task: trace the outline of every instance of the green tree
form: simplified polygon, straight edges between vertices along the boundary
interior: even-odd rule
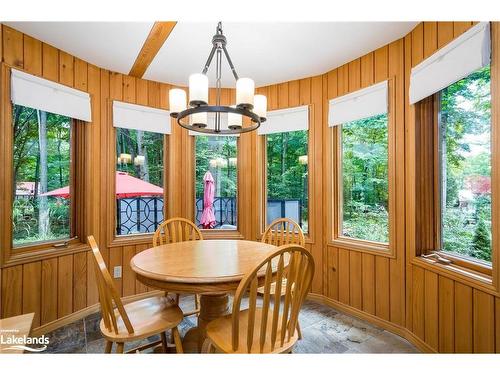
[[[477,224],[472,242],[471,254],[473,257],[487,261],[491,261],[491,244],[489,232],[486,225],[484,220],[480,219]]]

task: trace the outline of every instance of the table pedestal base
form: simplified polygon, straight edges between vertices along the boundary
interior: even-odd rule
[[[183,348],[186,353],[200,353],[204,341],[206,337],[206,327],[209,322],[230,313],[229,300],[229,296],[226,292],[221,294],[201,295],[200,302],[200,313],[198,319],[198,326],[189,330],[183,338]]]

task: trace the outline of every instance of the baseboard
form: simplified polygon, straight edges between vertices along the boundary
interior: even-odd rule
[[[322,295],[313,293],[309,293],[307,299],[316,302],[327,305],[342,312],[367,321],[372,324],[397,335],[407,340],[417,347],[421,351],[425,353],[436,353],[436,350],[431,347],[426,343],[407,329],[398,325],[357,309],[345,304]]]
[[[93,305],[48,323],[31,330],[31,336],[36,337],[46,334],[59,328],[72,323],[81,319],[100,310],[100,305],[98,303]],[[130,296],[122,297],[122,301],[124,304],[136,301],[142,299],[164,294],[164,292],[160,291],[152,291],[148,292]]]

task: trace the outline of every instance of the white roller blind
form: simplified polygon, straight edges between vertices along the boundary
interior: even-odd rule
[[[165,134],[171,134],[171,119],[169,111],[145,106],[133,104],[117,101],[113,101],[113,126],[115,127],[132,129]]]
[[[445,88],[475,71],[489,64],[491,47],[489,22],[481,22],[470,29],[416,66],[411,70],[409,100],[411,105]]]
[[[230,134],[232,135],[224,134],[203,133],[189,130],[189,135],[194,136],[235,136],[239,137],[239,134]],[[211,112],[207,114],[207,128],[214,129],[215,127],[215,113]],[[221,130],[228,130],[228,114],[226,113],[221,113]]]
[[[339,125],[347,122],[359,120],[388,112],[388,80],[331,100],[329,102],[329,106],[328,123],[330,127]]]
[[[14,69],[11,69],[11,100],[15,104],[70,117],[71,118],[91,122],[91,102],[89,93],[78,90]]]
[[[258,129],[258,134],[263,135],[277,133],[287,132],[303,130],[308,130],[309,126],[309,107],[307,106],[302,106],[278,110],[270,111],[267,112],[267,119]]]

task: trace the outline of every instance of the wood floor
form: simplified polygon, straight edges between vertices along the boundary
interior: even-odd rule
[[[303,339],[298,342],[293,351],[295,353],[414,353],[419,352],[412,344],[396,335],[365,322],[337,311],[332,308],[307,300],[302,309],[299,317],[303,335]],[[105,342],[99,331],[100,314],[94,314],[47,334],[50,341],[46,353],[103,353]],[[196,317],[186,317],[179,327],[181,337],[192,327],[196,325]],[[192,309],[194,302],[191,296],[187,296],[181,299],[181,307],[187,310]],[[125,350],[138,346],[137,342],[125,344]],[[153,337],[148,340],[154,341],[159,338]]]

